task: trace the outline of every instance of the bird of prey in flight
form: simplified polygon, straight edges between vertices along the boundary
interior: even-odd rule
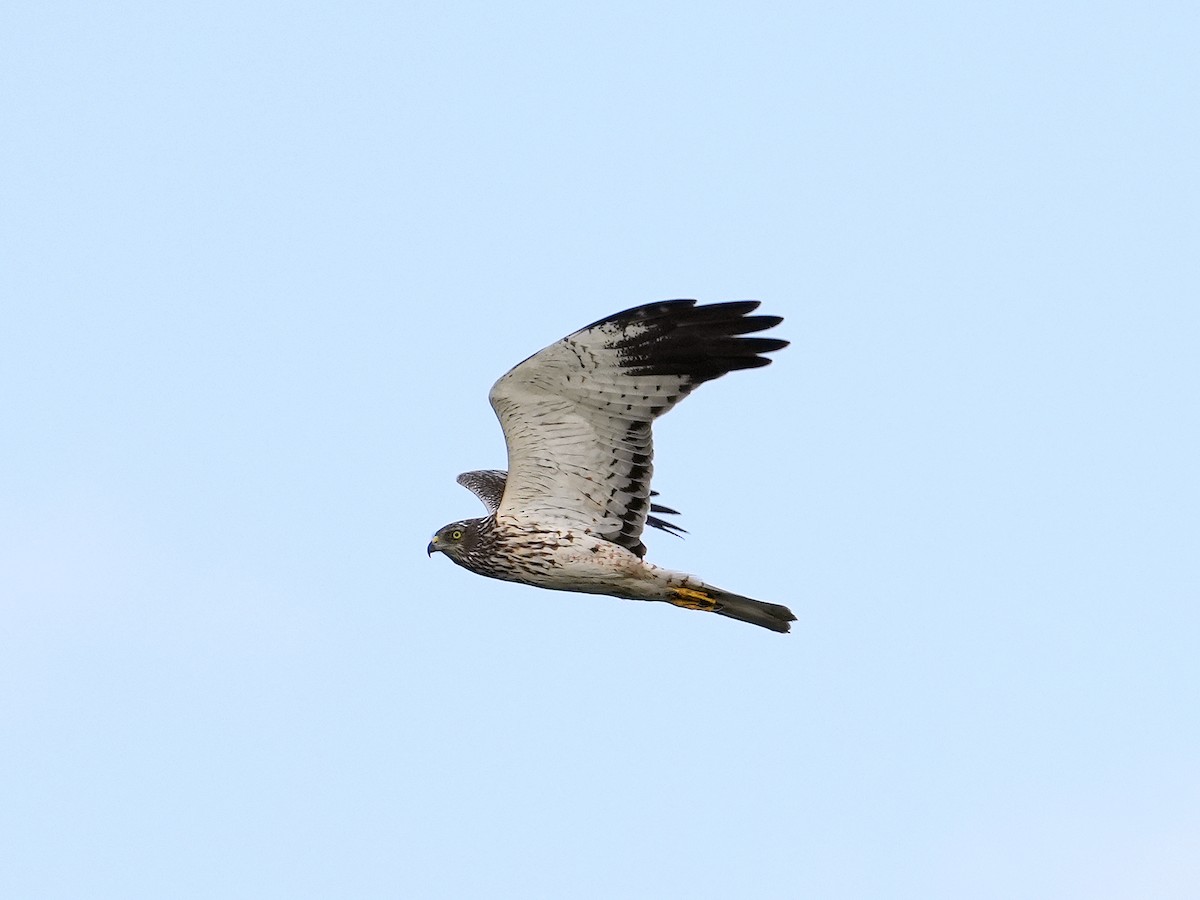
[[[597,321],[536,353],[498,379],[488,395],[507,442],[508,470],[467,471],[456,479],[483,500],[489,515],[450,523],[434,534],[427,553],[439,552],[476,574],[556,590],[603,594],[631,600],[660,601],[689,609],[707,611],[785,634],[795,618],[788,608],[728,592],[690,576],[646,563],[642,532],[646,525],[677,533],[683,529],[650,513],[672,514],[676,511],[651,502],[652,423],[702,383],[735,370],[766,366],[771,360],[763,355],[787,346],[787,340],[747,336],[777,326],[780,316],[752,315],[760,303],[747,301],[702,305],[682,298],[640,306]]]

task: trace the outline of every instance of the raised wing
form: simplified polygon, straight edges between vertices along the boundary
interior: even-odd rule
[[[490,513],[494,513],[498,508],[505,489],[507,474],[504,470],[479,470],[462,473],[458,476],[456,482],[467,488],[481,500]]]
[[[476,470],[460,474],[455,481],[467,488],[481,500],[490,513],[495,513],[498,508],[505,488],[508,473],[503,470]],[[645,524],[677,536],[687,533],[686,530],[676,524],[653,515],[647,515]],[[648,512],[663,515],[679,515],[678,510],[651,502]],[[657,491],[650,491],[651,497],[657,496]]]
[[[744,336],[768,329],[783,321],[779,316],[749,316],[759,305],[756,300],[698,306],[695,300],[672,300],[634,308],[599,321],[547,347],[512,369],[493,386],[489,398],[505,432],[510,473],[496,515],[582,528],[644,556],[641,537],[650,508],[652,457],[651,424],[700,384],[734,370],[764,366],[771,360],[761,355],[787,346],[786,340]]]

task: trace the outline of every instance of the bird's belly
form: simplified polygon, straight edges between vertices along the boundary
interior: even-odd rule
[[[523,581],[547,589],[602,594],[635,599],[655,599],[658,592],[655,585],[657,570],[623,547],[587,534],[564,532],[546,540],[543,544],[548,551],[547,565],[532,568]]]

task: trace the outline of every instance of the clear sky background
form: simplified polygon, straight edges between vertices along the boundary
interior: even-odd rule
[[[463,897],[1193,898],[1200,895],[1200,56],[1194,3],[207,4],[7,3],[0,19],[0,894],[6,898]],[[482,509],[453,479],[464,469],[505,466],[504,444],[485,394],[510,365],[582,325],[628,306],[673,297],[762,300],[793,344],[770,367],[708,384],[658,425],[656,487],[691,534],[650,537],[651,560],[795,609],[800,621],[786,638],[699,612],[487,582],[424,552],[434,529]]]

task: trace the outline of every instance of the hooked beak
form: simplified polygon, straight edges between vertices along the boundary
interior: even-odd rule
[[[430,558],[434,552],[440,551],[440,549],[437,545],[437,540],[436,535],[433,540],[428,544],[427,550],[427,554]]]

